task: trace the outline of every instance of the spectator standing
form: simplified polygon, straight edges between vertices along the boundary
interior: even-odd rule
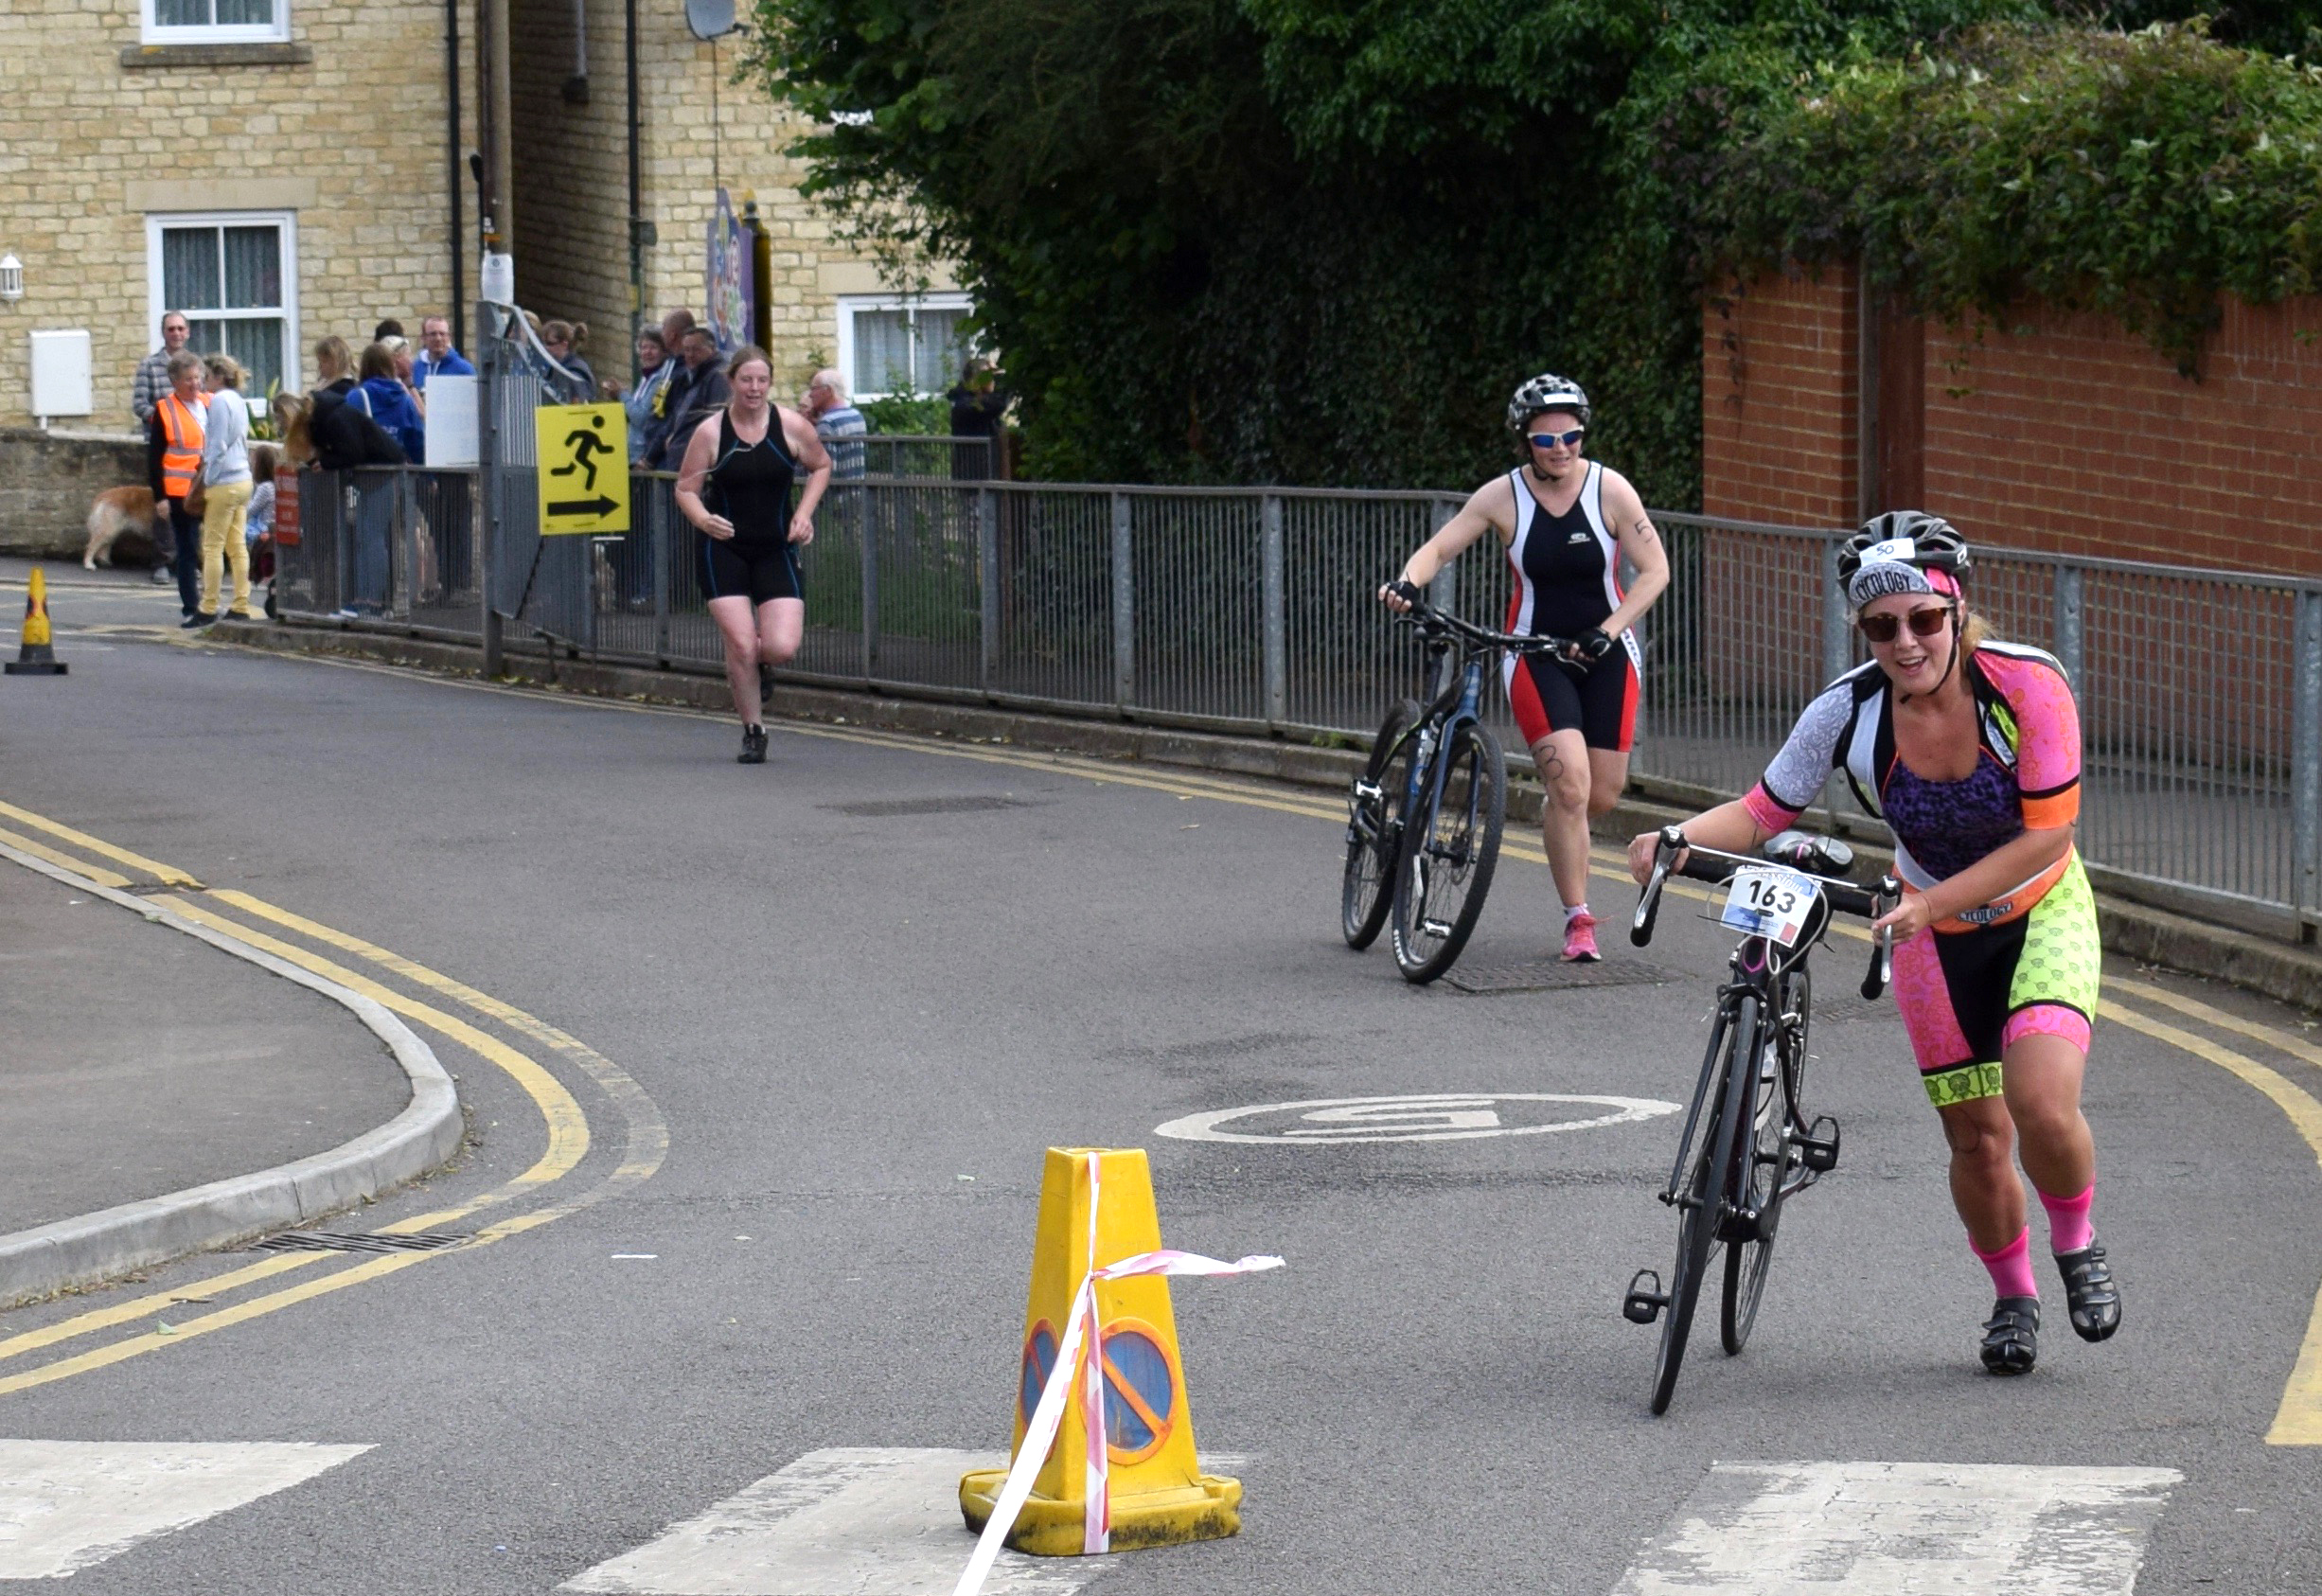
[[[653,440],[656,423],[655,403],[673,373],[675,364],[659,329],[649,328],[639,331],[636,341],[637,380],[622,399],[628,418],[629,453],[632,466],[641,464]]]
[[[224,567],[231,567],[234,579],[232,615],[250,619],[251,586],[245,527],[254,477],[248,456],[249,413],[240,389],[246,375],[231,356],[214,352],[204,359],[208,398],[201,459],[205,505],[202,524],[202,598],[197,613],[182,625],[208,626],[219,617]]]
[[[801,405],[802,413],[813,423],[818,436],[823,439],[833,462],[835,478],[858,478],[864,474],[866,447],[857,440],[868,434],[867,422],[861,412],[851,404],[845,377],[835,368],[823,368],[812,375]]]
[[[725,371],[721,368],[714,337],[708,328],[696,325],[685,333],[682,346],[683,369],[673,376],[664,397],[663,411],[668,424],[647,459],[650,470],[671,470],[681,461],[695,425],[725,409],[732,399],[732,389]]]
[[[163,316],[161,323],[162,347],[146,357],[136,369],[133,386],[133,410],[141,428],[150,424],[157,402],[172,386],[167,370],[170,359],[183,350],[189,337],[189,324],[183,312],[169,311]]]
[[[951,417],[950,433],[955,439],[982,438],[985,450],[954,448],[952,477],[971,479],[998,477],[1005,412],[1012,397],[999,383],[1000,373],[994,362],[983,357],[972,357],[965,364],[960,383],[948,393]]]
[[[395,438],[406,460],[424,459],[424,419],[410,389],[397,374],[396,354],[383,340],[368,346],[360,359],[358,385],[347,395],[347,402],[357,406]]]
[[[403,340],[406,336],[403,326],[399,319],[387,318],[381,321],[376,325],[372,342],[386,342],[390,340]]]
[[[338,619],[377,612],[384,607],[388,577],[388,546],[399,473],[361,472],[361,468],[400,465],[408,458],[397,439],[368,413],[355,374],[351,353],[344,341],[330,336],[314,348],[318,373],[324,383],[311,394],[307,427],[318,465],[327,471],[348,473],[333,485],[344,506],[351,498],[353,516],[340,515],[342,603],[335,612]]]
[[[274,444],[259,443],[250,446],[249,455],[253,485],[245,526],[245,541],[253,549],[272,535],[277,494],[276,477],[282,463],[281,451]]]
[[[429,380],[435,375],[470,376],[474,374],[473,364],[452,346],[449,319],[443,316],[432,315],[422,321],[421,352],[413,360],[413,385],[423,393]]]
[[[203,362],[199,356],[182,348],[168,359],[166,370],[171,388],[158,399],[148,425],[149,477],[157,506],[166,505],[166,515],[156,515],[156,529],[166,525],[170,541],[164,569],[175,575],[184,620],[187,622],[199,612],[198,571],[199,524],[186,509],[185,500],[192,491],[201,468],[206,407],[202,399]]]
[[[541,343],[549,357],[569,375],[560,374],[553,369],[545,374],[550,386],[561,396],[562,402],[576,404],[593,403],[597,398],[597,381],[593,369],[580,353],[588,339],[587,324],[550,319],[539,328]]]
[[[683,336],[697,325],[695,316],[689,310],[679,308],[667,311],[662,319],[661,328],[664,345],[675,356],[682,356]]]

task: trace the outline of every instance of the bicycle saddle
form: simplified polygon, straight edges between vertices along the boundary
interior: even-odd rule
[[[1842,840],[1816,835],[1796,829],[1782,831],[1764,845],[1764,855],[1770,860],[1819,876],[1844,878],[1852,871],[1855,857],[1852,848]]]

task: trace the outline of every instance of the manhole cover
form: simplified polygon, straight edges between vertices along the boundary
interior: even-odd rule
[[[895,817],[997,810],[1032,806],[1012,797],[975,796],[956,796],[875,800],[820,806],[829,811],[862,818]]]
[[[1528,958],[1458,965],[1443,978],[1447,984],[1469,994],[1484,995],[1644,984],[1663,984],[1681,978],[1677,973],[1663,966],[1618,958],[1592,963],[1568,963],[1551,955]]]

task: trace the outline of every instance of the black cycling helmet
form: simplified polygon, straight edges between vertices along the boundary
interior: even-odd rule
[[[1551,410],[1571,412],[1585,428],[1590,422],[1590,406],[1586,393],[1577,383],[1551,373],[1543,373],[1529,380],[1516,389],[1508,404],[1507,422],[1509,432],[1520,434],[1532,417]]]
[[[1959,589],[1958,577],[1971,567],[1972,559],[1965,539],[1944,519],[1920,510],[1894,510],[1871,518],[1841,546],[1837,570],[1852,607],[1857,609],[1873,599],[1893,593],[1930,593],[1957,598]]]

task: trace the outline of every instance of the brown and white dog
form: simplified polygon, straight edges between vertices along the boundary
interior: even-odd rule
[[[164,538],[155,523],[156,505],[151,488],[140,487],[119,487],[97,494],[86,523],[88,540],[83,559],[84,570],[112,565],[111,549],[123,531],[141,532],[158,552]]]

